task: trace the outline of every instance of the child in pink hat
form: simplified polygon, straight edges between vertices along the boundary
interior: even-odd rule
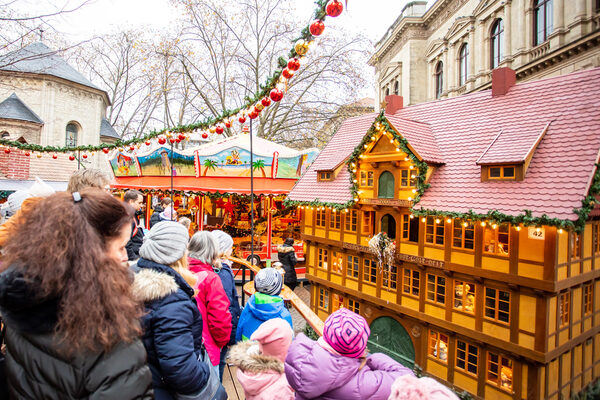
[[[315,342],[300,333],[290,346],[285,365],[285,374],[290,385],[296,392],[296,400],[312,399],[331,400],[387,400],[390,394],[392,385],[395,379],[404,375],[414,376],[412,371],[382,353],[367,355],[367,343],[370,333],[369,326],[363,317],[346,309],[342,308],[329,316],[325,322],[323,335]]]
[[[392,387],[390,396],[388,400],[458,400],[458,398],[451,390],[434,379],[428,377],[418,378],[408,375],[397,378]]]
[[[257,330],[252,334],[249,341],[241,342],[231,348],[228,361],[237,366],[237,378],[244,390],[246,400],[294,400],[294,393],[287,381],[284,371],[284,362],[293,336],[293,332],[288,322],[280,318],[273,318],[261,324]]]

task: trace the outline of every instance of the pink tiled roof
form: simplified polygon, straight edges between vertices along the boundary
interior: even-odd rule
[[[581,207],[581,201],[587,194],[600,152],[600,67],[567,75],[519,84],[511,88],[505,96],[492,97],[490,90],[403,108],[392,117],[421,122],[429,125],[444,163],[435,171],[430,180],[431,185],[415,207],[443,211],[486,213],[493,209],[509,215],[522,214],[524,209],[531,210],[535,217],[545,214],[552,218],[575,220],[579,217],[572,210]],[[490,154],[490,158],[520,158],[548,124],[548,130],[536,149],[523,181],[480,181],[480,166],[476,163],[500,132],[506,133],[506,137],[499,136],[500,144]],[[347,173],[340,173],[334,182],[316,182],[316,176],[309,174],[315,166],[316,161],[290,194],[292,200],[314,200],[326,191],[328,201],[343,203],[351,198]],[[347,148],[346,154],[337,154],[337,158],[344,159],[363,138],[354,131],[351,136],[340,129],[318,158],[329,152],[330,146],[337,153]],[[403,134],[419,153],[419,135],[408,129]],[[312,180],[310,185],[302,184],[305,179]]]
[[[514,130],[501,130],[499,134],[495,137],[476,163],[482,165],[509,163],[523,163],[529,155],[535,151],[537,145],[547,130],[551,123],[543,123],[543,121],[535,121],[529,125],[525,123]]]
[[[386,117],[392,125],[402,136],[408,140],[410,144],[422,159],[429,163],[439,164],[443,163],[443,158],[438,147],[430,125],[426,123],[410,120],[394,115],[386,115]]]

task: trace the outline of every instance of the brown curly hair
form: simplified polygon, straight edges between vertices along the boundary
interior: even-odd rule
[[[107,242],[119,236],[133,218],[132,210],[114,197],[96,188],[91,188],[80,191],[81,201],[75,202],[72,193],[58,193],[41,200],[36,208],[23,215],[23,219],[5,245],[1,271],[12,265],[19,269],[25,277],[34,282],[39,298],[60,297],[58,320],[55,330],[57,336],[71,352],[106,350],[121,342],[131,342],[141,334],[140,319],[143,307],[132,298],[131,287],[132,280],[128,268],[109,258],[106,251]]]

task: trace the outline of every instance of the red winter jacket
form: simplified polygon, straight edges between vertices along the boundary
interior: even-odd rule
[[[196,301],[203,320],[203,333],[204,343],[210,358],[213,366],[219,365],[221,348],[225,346],[229,341],[232,328],[231,315],[229,311],[229,301],[223,287],[220,279],[211,266],[191,257],[189,259],[189,267],[198,279]]]

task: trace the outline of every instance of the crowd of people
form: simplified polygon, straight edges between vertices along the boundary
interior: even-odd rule
[[[291,240],[280,251],[285,274],[274,268],[261,268],[254,280],[255,292],[242,310],[229,261],[234,241],[225,231],[199,231],[190,236],[184,221],[174,222],[171,199],[163,199],[149,222],[152,228],[144,234],[138,218],[144,200],[140,191],[126,191],[122,202],[110,194],[109,179],[98,170],[85,170],[75,173],[66,192],[56,193],[40,181],[29,192],[10,198],[10,215],[0,227],[0,313],[2,318],[5,355],[0,383],[16,399],[157,399],[161,400],[228,399],[222,380],[227,364],[237,367],[236,378],[244,390],[245,398],[258,400],[319,399],[457,399],[452,391],[431,378],[416,378],[412,371],[382,353],[368,354],[367,347],[370,330],[365,318],[342,307],[326,319],[322,336],[316,342],[301,333],[295,336],[292,318],[280,294],[285,284],[293,288],[298,279],[287,271],[296,264]]]

